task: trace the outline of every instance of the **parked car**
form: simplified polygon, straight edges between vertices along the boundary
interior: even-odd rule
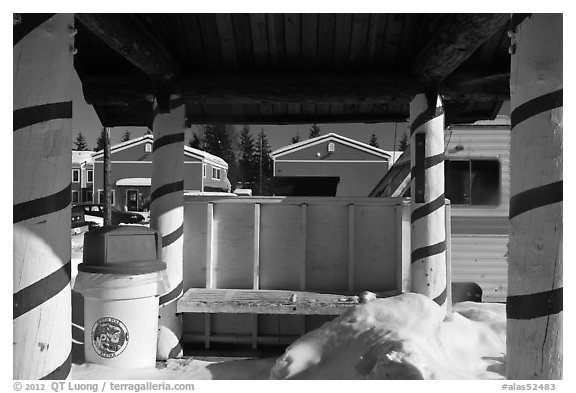
[[[92,204],[88,203],[86,204],[80,204],[73,206],[73,209],[82,209],[84,214],[84,221],[93,223],[95,225],[103,226],[104,208],[102,204]],[[126,212],[118,210],[112,210],[112,225],[127,224],[137,224],[142,223],[146,218],[141,214],[133,212]]]
[[[71,227],[72,229],[80,227],[87,225],[85,218],[84,210],[82,207],[78,206],[74,206],[72,207],[71,222]]]

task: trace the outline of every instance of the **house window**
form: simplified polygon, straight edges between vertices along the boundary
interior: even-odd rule
[[[450,200],[452,204],[465,205],[498,205],[500,202],[501,191],[500,186],[500,163],[495,160],[445,160],[445,179],[446,197]]]
[[[206,178],[207,174],[207,165],[205,164],[204,163],[202,167],[203,171],[203,178]]]
[[[72,190],[72,203],[78,203],[79,201],[79,192],[76,190]]]
[[[328,152],[334,152],[335,150],[335,144],[332,142],[331,141],[328,145]]]
[[[86,195],[86,201],[89,202],[93,202],[93,192],[91,190],[87,190]]]
[[[215,180],[220,180],[221,176],[221,170],[217,168],[212,168],[212,178]]]
[[[72,182],[75,183],[79,183],[80,181],[80,169],[72,169]]]
[[[100,189],[98,191],[98,201],[100,204],[104,204],[105,198],[104,194],[104,190]],[[115,203],[115,190],[111,190],[111,205],[114,205]]]
[[[152,152],[152,144],[150,143],[146,143],[145,146],[145,152],[149,153]]]
[[[93,182],[93,170],[87,170],[87,182]]]

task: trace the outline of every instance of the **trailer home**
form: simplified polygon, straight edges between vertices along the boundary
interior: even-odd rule
[[[510,154],[510,119],[505,116],[499,116],[493,121],[482,121],[472,124],[452,125],[446,129],[445,142],[445,182],[446,198],[451,201],[451,237],[452,282],[475,282],[482,288],[484,301],[504,302],[507,294],[507,267],[508,219],[510,188],[509,158]],[[397,197],[410,195],[410,155],[408,149],[396,162],[370,195],[374,197]]]

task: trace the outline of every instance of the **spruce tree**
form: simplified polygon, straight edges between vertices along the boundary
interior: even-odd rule
[[[300,141],[300,137],[298,132],[297,131],[296,135],[291,138],[292,144],[298,143]]]
[[[404,133],[402,138],[399,142],[398,148],[400,151],[404,151],[407,149],[408,145],[408,137],[406,133]]]
[[[126,130],[125,131],[125,132],[122,137],[121,142],[125,142],[130,140],[131,139],[131,135],[130,131]]]
[[[320,126],[319,126],[316,124],[312,124],[310,128],[309,135],[309,139],[311,139],[320,136],[321,130]]]
[[[268,139],[262,128],[261,131],[256,138],[254,160],[256,167],[256,189],[258,195],[272,195],[273,163],[271,156],[270,158],[271,148]]]
[[[379,148],[379,144],[377,138],[375,134],[372,134],[369,143],[369,145],[374,147]]]
[[[75,142],[74,141],[75,146],[75,150],[80,151],[84,151],[88,150],[85,138],[81,132],[79,132]]]
[[[94,147],[94,151],[100,151],[104,149],[105,147],[106,129],[104,128],[102,128],[102,130],[100,134],[97,139],[96,144],[97,144],[95,148]]]
[[[256,177],[256,169],[254,160],[255,150],[255,142],[248,125],[245,125],[240,133],[239,146],[239,159],[238,161],[240,181],[244,183],[243,187],[248,188],[255,189]]]

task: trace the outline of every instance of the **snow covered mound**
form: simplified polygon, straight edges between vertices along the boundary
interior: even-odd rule
[[[297,340],[276,361],[270,372],[270,379],[503,379],[502,359],[505,348],[505,321],[499,317],[504,314],[504,309],[495,304],[493,312],[499,315],[486,314],[495,325],[490,326],[484,323],[481,313],[486,309],[479,306],[475,315],[473,305],[467,303],[460,306],[460,310],[477,316],[476,320],[466,318],[456,312],[445,323],[440,307],[427,297],[411,293],[394,297],[374,300],[354,308]]]

